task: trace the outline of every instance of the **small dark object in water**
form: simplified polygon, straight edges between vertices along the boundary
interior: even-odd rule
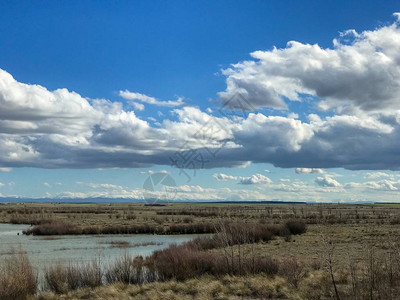
[[[16,234],[19,235],[19,232]]]

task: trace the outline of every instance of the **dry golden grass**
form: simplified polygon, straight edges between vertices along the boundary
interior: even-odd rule
[[[202,277],[198,279],[193,279],[183,282],[170,281],[166,282],[158,282],[140,286],[134,285],[115,284],[94,289],[85,289],[71,292],[61,297],[53,293],[42,293],[37,299],[45,300],[60,299],[146,299],[153,300],[158,299],[162,300],[171,299],[194,299],[198,300],[217,299],[301,299],[297,294],[297,292],[288,285],[285,279],[278,277],[270,277],[262,275],[247,277],[238,277],[226,276],[220,279],[209,277]]]

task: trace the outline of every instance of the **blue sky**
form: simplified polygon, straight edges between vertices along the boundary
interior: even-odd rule
[[[54,1],[50,2],[0,1],[0,8],[0,146],[0,196],[61,198],[110,197],[141,198],[143,182],[150,175],[161,171],[175,179],[177,187],[170,193],[175,200],[246,200],[357,201],[393,201],[398,199],[400,158],[397,141],[400,120],[399,57],[400,50],[398,21],[399,1],[362,1],[234,1],[152,1]],[[204,166],[193,172],[189,182],[179,169],[170,167],[169,159],[185,143],[199,151],[208,148],[223,149]],[[220,104],[238,94],[243,94],[254,109],[241,119],[223,118],[218,111]],[[201,141],[192,135],[205,127],[208,120],[216,121],[226,129]]]

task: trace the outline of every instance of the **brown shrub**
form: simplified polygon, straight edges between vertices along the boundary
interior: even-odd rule
[[[48,289],[58,294],[62,294],[68,292],[70,288],[69,287],[67,273],[67,268],[61,264],[57,264],[57,265],[47,268],[44,272],[44,277],[47,290]],[[70,281],[80,280],[78,278],[70,278]]]
[[[9,223],[14,224],[25,224],[36,225],[45,223],[49,223],[53,220],[34,217],[24,216],[16,215],[15,215],[10,218]]]
[[[21,253],[19,254],[15,254],[9,258],[3,261],[0,267],[0,299],[5,300],[15,300],[26,299],[30,295],[34,295],[37,290],[37,277],[32,267],[26,254]]]
[[[33,226],[33,227],[26,230],[23,233],[27,235],[71,235],[80,234],[83,232],[78,227],[72,224],[64,222],[58,221],[52,221],[48,223],[44,223],[37,225]]]
[[[254,264],[255,268],[252,273],[254,274],[263,273],[270,275],[276,275],[278,272],[279,268],[279,264],[276,260],[269,257],[256,257],[254,260]],[[253,263],[253,258],[249,258],[245,263],[246,267],[246,270],[249,270],[249,265]],[[249,271],[246,272],[250,273]]]
[[[218,254],[201,251],[197,251],[184,246],[179,246],[173,245],[168,248],[163,250],[157,251],[149,258],[147,262],[150,269],[156,271],[160,280],[168,280],[172,279],[179,280],[183,280],[206,274],[213,275],[217,275],[226,274],[228,271],[224,258]]]
[[[287,279],[294,287],[298,288],[300,282],[304,277],[306,274],[305,270],[304,272],[304,266],[294,257],[293,257],[285,259],[283,262],[282,261],[279,267],[279,274],[283,277]]]
[[[298,235],[305,233],[307,231],[307,227],[306,223],[302,220],[293,219],[291,220],[286,221],[285,226],[289,231],[291,234]]]
[[[264,273],[272,275],[277,274],[279,267],[277,262],[269,257],[253,256],[246,256],[241,255],[239,260],[239,254],[233,254],[235,257],[227,257],[220,253],[213,252],[209,252],[202,250],[206,247],[214,246],[213,242],[218,243],[218,240],[209,239],[198,239],[193,242],[178,246],[173,244],[168,248],[154,252],[146,261],[149,268],[158,275],[158,279],[163,281],[172,279],[180,281],[205,275],[219,276],[228,274],[237,275]],[[205,240],[210,241],[210,245],[206,243],[201,242]]]
[[[145,265],[144,259],[141,257],[134,257],[125,252],[121,257],[117,259],[114,263],[110,264],[105,272],[105,278],[106,282],[110,284],[114,283],[119,282],[127,284],[143,284],[157,280],[155,274],[150,271]]]
[[[192,240],[185,243],[185,246],[190,249],[199,251],[202,250],[208,250],[222,247],[221,241],[216,234],[212,236],[208,237],[198,237]]]
[[[103,273],[100,259],[94,259],[89,262],[74,265],[69,267],[67,272],[69,288],[71,289],[82,288],[93,288],[102,285]],[[73,288],[72,284],[74,281],[74,277],[80,281],[75,280],[75,287]]]
[[[193,250],[208,250],[228,246],[260,242],[262,241],[267,242],[273,239],[275,235],[282,236],[290,234],[284,225],[269,225],[254,223],[226,223],[228,222],[220,224],[219,228],[215,229],[218,232],[212,236],[206,237],[199,237],[188,242],[184,245]]]
[[[77,264],[79,263],[70,263],[67,265],[58,264],[52,267],[46,269],[44,275],[47,288],[58,294],[62,294],[68,292],[69,290],[73,290],[81,288],[94,288],[103,284],[103,273],[99,259],[93,259],[92,261],[85,263]]]
[[[215,227],[213,224],[205,223],[194,223],[190,224],[171,224],[168,229],[164,230],[166,234],[197,234],[210,233],[214,233],[215,231]]]

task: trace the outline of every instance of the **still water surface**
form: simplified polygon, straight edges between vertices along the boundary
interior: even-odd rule
[[[145,234],[135,235],[104,235],[54,236],[27,236],[22,234],[23,230],[29,227],[29,225],[0,224],[0,259],[10,256],[13,250],[20,251],[25,251],[28,255],[32,264],[35,268],[42,269],[57,262],[65,263],[70,262],[89,261],[95,258],[100,257],[103,262],[109,262],[127,252],[132,255],[137,256],[137,255],[146,256],[150,255],[153,251],[165,248],[172,244],[179,244],[191,240],[199,235],[149,235]],[[126,247],[114,247],[117,242],[126,242],[130,244]]]

